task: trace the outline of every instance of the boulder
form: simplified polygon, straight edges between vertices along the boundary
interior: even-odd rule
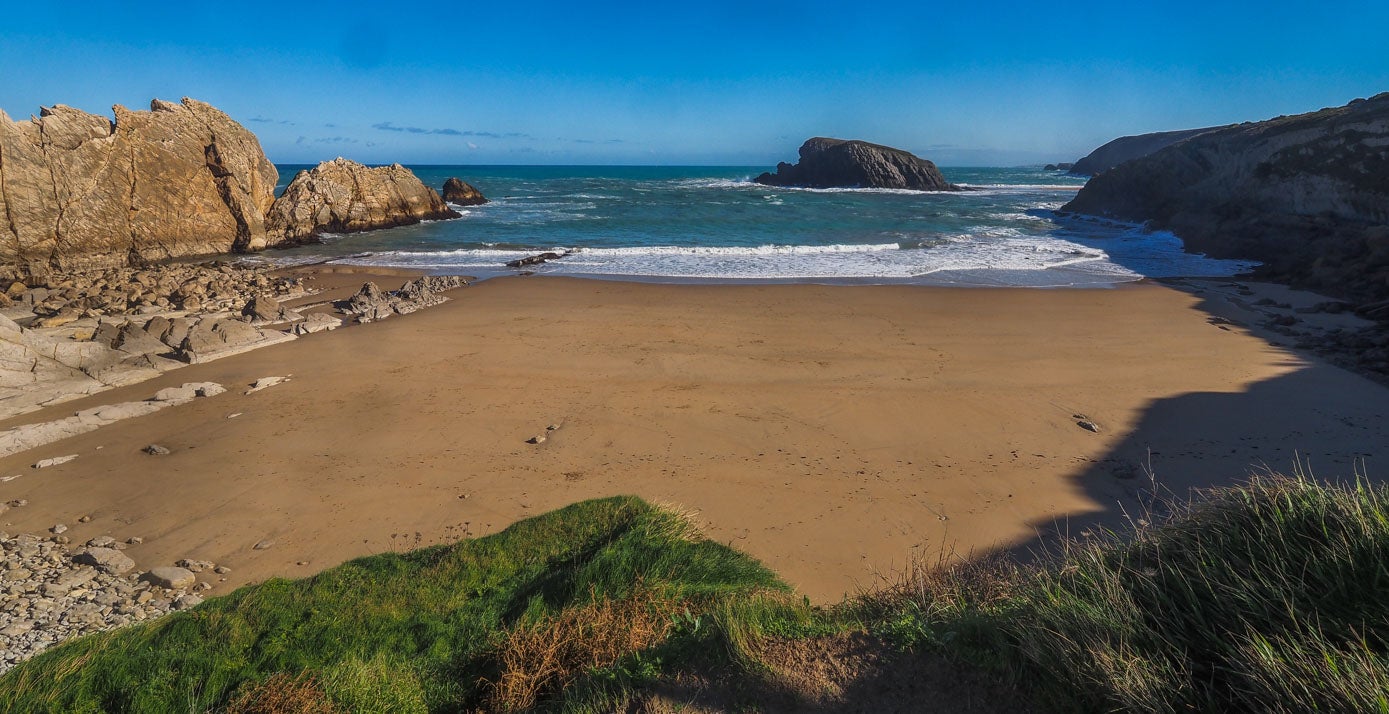
[[[115,575],[122,575],[135,567],[135,562],[119,550],[107,547],[91,547],[75,555],[73,561],[82,564],[91,565],[104,572]]]
[[[1115,167],[1092,178],[1063,210],[1136,222],[1175,232],[1187,249],[1220,258],[1261,260],[1260,276],[1356,301],[1389,299],[1389,171],[1389,92],[1341,107],[1210,130]]]
[[[905,189],[924,191],[958,191],[962,188],[946,181],[934,163],[902,150],[860,141],[818,137],[807,140],[799,149],[800,161],[795,165],[779,163],[775,174],[765,172],[753,180],[764,185],[818,188],[844,187]]]
[[[447,180],[443,187],[442,197],[446,202],[460,206],[471,206],[484,204],[490,202],[476,188],[458,178],[454,177]]]
[[[196,579],[193,573],[183,567],[157,567],[140,576],[140,580],[162,588],[171,589],[182,589],[192,586]]]
[[[0,223],[0,274],[27,278],[62,271],[109,267],[176,257],[261,249],[270,244],[263,218],[273,202],[278,175],[253,134],[210,105],[186,98],[179,104],[154,100],[149,111],[134,111],[114,106],[115,121],[61,105],[41,108],[40,117],[14,121],[0,111],[0,213],[11,219]]]
[[[246,322],[230,318],[217,320],[205,317],[190,329],[175,353],[178,358],[191,363],[204,361],[220,353],[238,349],[264,339],[264,334]]]
[[[268,231],[278,243],[309,242],[323,232],[346,233],[413,224],[421,221],[457,217],[458,213],[449,208],[434,190],[426,186],[409,170],[398,164],[372,168],[339,157],[297,174],[280,197],[272,205],[266,219]]]
[[[1104,144],[1073,164],[1057,164],[1057,170],[1067,170],[1073,174],[1085,176],[1097,175],[1125,162],[1146,156],[1181,141],[1221,127],[1207,127],[1203,128],[1153,133],[1121,137]]]

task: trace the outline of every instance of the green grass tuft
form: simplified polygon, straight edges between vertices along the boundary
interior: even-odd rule
[[[1253,479],[1245,486],[1206,492],[1159,525],[1143,524],[1125,537],[1110,533],[1092,542],[1070,545],[1063,554],[1037,567],[997,560],[923,572],[865,603],[881,630],[904,644],[940,646],[1010,674],[1058,710],[1161,712],[1184,711],[1389,711],[1389,589],[1389,490],[1362,484],[1349,488],[1324,487],[1306,479],[1272,476]]]

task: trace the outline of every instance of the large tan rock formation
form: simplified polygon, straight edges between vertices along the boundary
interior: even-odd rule
[[[114,267],[136,262],[264,248],[274,243],[266,234],[264,218],[273,201],[278,174],[252,133],[209,104],[185,98],[180,105],[155,99],[149,112],[114,106],[115,121],[61,105],[42,109],[40,117],[14,121],[0,111],[0,273],[20,277],[45,275],[51,272]]]
[[[295,242],[309,240],[323,232],[342,233],[413,224],[421,221],[455,217],[459,215],[448,207],[438,193],[426,186],[409,170],[398,164],[373,168],[340,157],[297,174],[280,198],[275,201],[266,220],[267,228],[274,241]]]

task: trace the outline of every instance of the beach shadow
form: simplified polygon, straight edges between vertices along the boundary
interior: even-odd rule
[[[1365,377],[1306,354],[1299,354],[1270,342],[1286,357],[1268,364],[1292,370],[1232,392],[1195,392],[1157,399],[1148,404],[1136,426],[1105,454],[1066,479],[1069,485],[1095,504],[1097,509],[1032,522],[1036,537],[998,550],[1027,561],[1070,538],[1089,539],[1104,530],[1126,532],[1137,521],[1163,517],[1175,502],[1184,502],[1201,490],[1238,484],[1258,474],[1299,472],[1324,483],[1345,484],[1361,479],[1382,484],[1389,475],[1389,389]],[[1207,296],[1194,308],[1211,316],[1210,324],[1224,329]]]

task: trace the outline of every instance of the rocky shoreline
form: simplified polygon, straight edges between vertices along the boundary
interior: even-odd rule
[[[55,524],[46,535],[0,533],[0,547],[6,559],[0,575],[0,593],[5,601],[0,606],[0,674],[55,645],[72,638],[151,619],[194,606],[231,570],[207,561],[182,559],[173,564],[141,570],[130,555],[144,540],[139,536],[97,536],[76,547],[71,544],[65,524]],[[13,500],[2,507],[18,508],[28,504]]]

